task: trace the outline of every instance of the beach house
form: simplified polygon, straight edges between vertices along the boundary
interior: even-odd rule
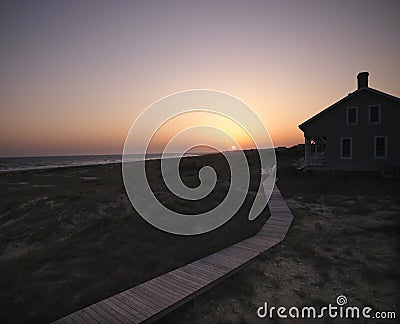
[[[396,97],[372,88],[368,86],[369,72],[362,72],[357,75],[358,89],[299,125],[300,129],[304,132],[305,144],[305,155],[298,166],[306,170],[321,170],[334,171],[338,170],[361,171],[381,171],[400,167],[400,99]]]

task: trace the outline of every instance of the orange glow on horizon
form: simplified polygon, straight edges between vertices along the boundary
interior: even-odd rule
[[[226,117],[212,113],[206,112],[193,112],[180,115],[168,121],[160,127],[154,135],[150,143],[148,151],[153,153],[163,151],[168,142],[175,136],[180,136],[180,132],[184,132],[173,147],[176,152],[182,151],[186,145],[197,146],[197,145],[214,147],[221,151],[231,150],[233,142],[237,144],[233,145],[245,149],[250,149],[256,147],[251,137],[242,127]],[[186,131],[190,135],[185,135]],[[199,129],[195,127],[200,127]]]
[[[251,106],[267,127],[274,146],[290,146],[304,142],[303,133],[298,129],[298,125],[356,89],[356,74],[361,71],[369,71],[371,87],[400,98],[400,66],[397,62],[399,53],[397,4],[390,2],[372,2],[362,10],[357,2],[342,5],[333,1],[316,6],[308,6],[301,2],[261,1],[250,5],[244,2],[189,2],[183,7],[177,2],[124,2],[117,6],[107,1],[97,5],[84,2],[58,2],[51,6],[34,6],[29,2],[10,1],[3,19],[5,33],[2,39],[0,86],[0,156],[122,153],[126,136],[132,124],[141,112],[158,100],[171,94],[191,89],[212,89],[233,95]],[[230,150],[234,146],[246,149],[254,148],[254,144],[243,131],[210,118],[217,128],[224,126],[235,141],[223,141],[210,135],[195,135],[187,140],[194,143],[205,140]],[[167,138],[197,120],[188,119],[160,132],[152,142],[152,149],[161,150]],[[337,17],[343,18],[339,25]]]

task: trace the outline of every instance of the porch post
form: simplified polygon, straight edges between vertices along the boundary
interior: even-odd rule
[[[311,139],[306,137],[305,138],[305,165],[309,165],[310,164],[311,148]]]

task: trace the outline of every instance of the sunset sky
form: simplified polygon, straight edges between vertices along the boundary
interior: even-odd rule
[[[356,74],[361,71],[369,71],[371,87],[400,97],[400,1],[140,1],[0,1],[0,156],[91,154],[121,153],[125,138],[132,123],[145,108],[164,96],[188,89],[214,89],[234,95],[251,106],[267,126],[275,146],[289,146],[303,142],[303,136],[297,125],[356,89]]]

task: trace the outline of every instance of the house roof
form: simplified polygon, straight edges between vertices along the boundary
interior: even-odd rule
[[[391,95],[375,89],[368,87],[364,87],[353,92],[338,101],[320,112],[304,122],[298,126],[303,132],[304,130],[304,126],[305,126],[312,121],[319,118],[322,115],[333,109],[337,106],[349,99],[360,93],[364,91],[368,91],[385,97],[395,101],[400,102],[400,98]]]

